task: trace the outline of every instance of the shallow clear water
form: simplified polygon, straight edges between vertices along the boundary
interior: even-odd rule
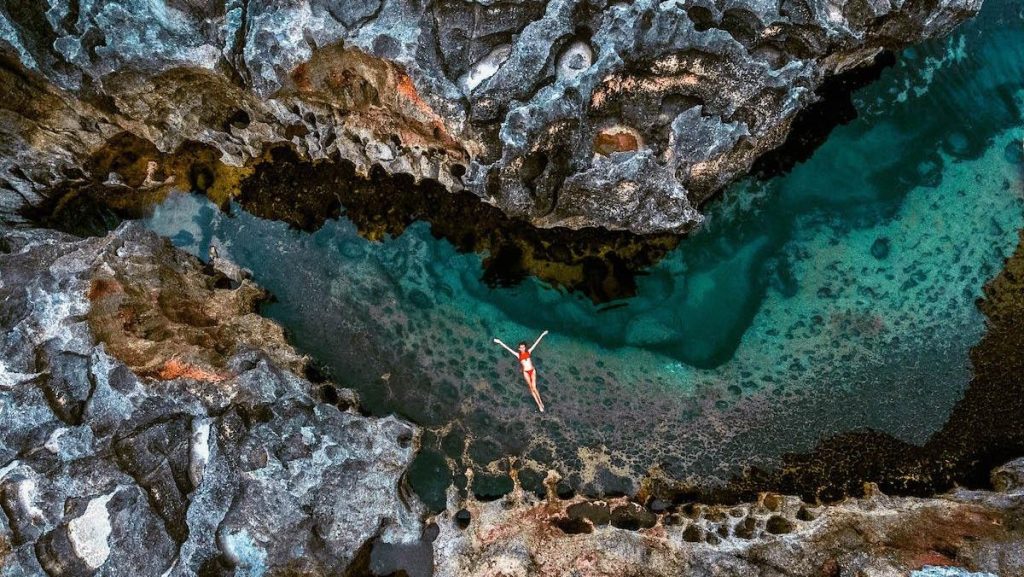
[[[823,436],[867,426],[919,444],[940,427],[970,379],[968,352],[984,332],[984,320],[973,303],[1017,244],[1017,231],[1024,225],[1021,108],[1024,104],[1024,16],[1011,0],[989,0],[981,16],[946,39],[907,51],[879,82],[854,95],[860,119],[836,130],[808,162],[767,183],[741,182],[708,208],[708,224],[638,281],[638,295],[611,309],[531,280],[512,288],[490,288],[480,281],[480,255],[458,254],[447,242],[431,237],[427,223],[417,223],[396,239],[368,242],[345,220],[330,222],[312,235],[235,210],[229,217],[197,195],[173,195],[148,221],[148,226],[201,256],[213,242],[278,298],[264,311],[290,329],[295,345],[329,367],[337,383],[357,389],[371,412],[397,412],[429,427],[413,481],[423,494],[437,496],[453,471],[475,464],[479,493],[499,492],[508,486],[505,455],[516,455],[518,466],[559,469],[577,483],[594,490],[631,491],[637,477],[654,470],[701,484],[726,479],[748,465],[770,465],[784,452],[809,450]],[[510,343],[534,339],[543,328],[552,331],[535,353],[547,412],[538,415],[511,356],[490,342],[495,335]]]

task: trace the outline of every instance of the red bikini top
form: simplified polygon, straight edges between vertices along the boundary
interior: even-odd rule
[[[519,360],[522,361],[530,358],[530,356],[531,356],[529,351],[520,351],[518,355]]]

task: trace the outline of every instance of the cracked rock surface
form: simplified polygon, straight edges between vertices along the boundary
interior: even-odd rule
[[[437,577],[526,576],[530,575],[647,576],[740,577],[905,576],[928,567],[942,575],[1024,575],[1024,552],[1019,514],[1024,503],[1024,459],[1018,459],[992,471],[994,491],[958,490],[932,498],[890,497],[868,484],[865,497],[819,507],[801,502],[799,498],[766,493],[757,502],[726,506],[667,503],[654,499],[645,508],[621,498],[594,502],[577,497],[565,500],[556,499],[552,482],[546,500],[516,491],[500,501],[466,503],[459,513],[446,512],[437,519],[439,534],[435,541],[434,556]]]
[[[125,131],[169,154],[190,141],[208,145],[233,167],[249,164],[271,143],[288,143],[308,159],[348,159],[364,172],[377,163],[389,171],[438,180],[451,190],[464,189],[537,226],[604,227],[644,233],[689,230],[702,219],[697,206],[785,140],[794,115],[812,101],[825,78],[871,61],[877,53],[943,34],[980,9],[981,0],[924,0],[905,2],[866,0],[702,0],[611,2],[602,0],[498,1],[436,0],[297,0],[285,3],[260,0],[121,0],[112,2],[55,0],[51,2],[16,2],[0,5],[0,137],[0,187],[6,191],[0,209],[8,213],[60,182],[79,179],[120,183],[120,175],[90,174],[82,159]]]
[[[418,431],[396,418],[371,418],[313,400],[310,383],[296,376],[305,361],[284,343],[280,329],[254,313],[258,289],[246,280],[232,287],[226,277],[134,225],[125,225],[103,238],[80,239],[47,230],[0,230],[0,476],[0,576],[338,575],[344,572],[370,540],[402,544],[419,538],[421,506],[401,493],[401,478],[412,457]]]

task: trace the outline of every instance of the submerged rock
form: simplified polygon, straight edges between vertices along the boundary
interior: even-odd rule
[[[313,385],[298,376],[305,362],[284,341],[281,329],[253,312],[262,292],[245,279],[237,289],[217,288],[223,278],[139,226],[125,225],[103,238],[80,239],[50,231],[4,231],[0,267],[0,457],[0,496],[5,514],[0,524],[0,575],[87,575],[342,574],[369,541],[397,544],[419,541],[422,507],[402,494],[401,478],[413,457],[417,429],[395,418],[372,418],[313,401]]]
[[[871,62],[878,53],[946,33],[980,8],[981,0],[882,3],[805,1],[712,3],[703,0],[615,2],[564,0],[497,3],[463,0],[326,2],[150,2],[148,1],[23,3],[0,7],[0,105],[6,113],[0,150],[4,214],[40,200],[41,189],[85,180],[110,189],[151,189],[173,181],[206,190],[234,177],[200,165],[176,175],[151,167],[156,158],[123,158],[122,166],[87,166],[84,160],[120,135],[129,133],[163,155],[200,143],[217,151],[225,164],[241,168],[260,158],[266,145],[285,142],[310,159],[347,159],[365,174],[373,165],[438,181],[451,190],[466,189],[514,216],[544,227],[606,227],[644,233],[688,230],[702,219],[697,206],[783,141],[796,114],[815,100],[825,79]]]

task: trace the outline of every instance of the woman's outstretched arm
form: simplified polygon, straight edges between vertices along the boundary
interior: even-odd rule
[[[537,345],[538,345],[545,335],[547,335],[549,331],[545,330],[538,338],[529,349],[529,352],[533,353],[532,352]]]
[[[514,350],[497,338],[494,338],[493,341],[501,346],[514,356],[518,357],[518,354]]]

